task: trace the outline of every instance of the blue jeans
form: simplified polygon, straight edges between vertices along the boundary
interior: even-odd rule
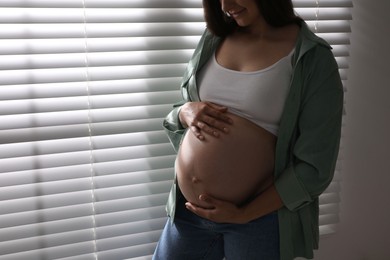
[[[213,222],[200,217],[194,214],[185,208],[185,200],[182,198],[177,201],[177,208],[174,223],[171,224],[169,218],[166,224],[154,254],[153,260],[196,260],[200,259],[219,260],[225,258],[228,260],[276,260],[280,259],[279,246],[279,228],[277,211],[245,224],[222,224]]]

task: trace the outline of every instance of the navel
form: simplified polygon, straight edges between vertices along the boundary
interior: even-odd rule
[[[201,183],[201,180],[195,176],[192,176],[191,180],[193,184],[197,184]]]

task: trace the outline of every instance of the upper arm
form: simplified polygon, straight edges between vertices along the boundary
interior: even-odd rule
[[[331,53],[325,53],[320,56],[323,57],[305,77],[304,88],[297,124],[296,138],[292,145],[292,154],[290,164],[278,178],[274,183],[286,207],[292,210],[296,210],[305,205],[313,201],[325,190],[332,180],[338,153],[341,131],[341,124],[343,109],[343,89],[337,65]]]

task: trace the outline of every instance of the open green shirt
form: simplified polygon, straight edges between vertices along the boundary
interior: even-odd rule
[[[343,107],[343,89],[337,65],[329,44],[310,31],[306,23],[302,22],[301,28],[292,59],[293,70],[289,92],[281,119],[275,155],[275,186],[284,204],[283,208],[278,211],[280,236],[280,251],[282,260],[289,260],[299,256],[309,258],[313,258],[313,249],[318,249],[319,233],[319,208],[318,197],[325,190],[332,180],[338,155]],[[206,29],[186,69],[181,86],[183,100],[176,105],[163,122],[163,126],[176,152],[186,131],[180,123],[178,116],[181,107],[185,102],[200,101],[196,80],[196,74],[207,61],[219,44],[221,39],[213,35]],[[173,221],[177,197],[180,193],[175,176],[167,205],[167,212]]]

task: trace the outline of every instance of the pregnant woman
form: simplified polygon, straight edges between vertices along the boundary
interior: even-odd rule
[[[337,65],[328,44],[310,31],[304,21],[295,15],[291,0],[203,0],[207,27],[188,66],[181,85],[183,101],[177,104],[164,121],[164,127],[177,153],[175,168],[176,174],[167,205],[168,220],[152,259],[176,260],[189,259],[232,259],[289,260],[299,256],[313,258],[313,249],[318,249],[318,198],[332,180],[339,146],[343,100],[343,91]]]

